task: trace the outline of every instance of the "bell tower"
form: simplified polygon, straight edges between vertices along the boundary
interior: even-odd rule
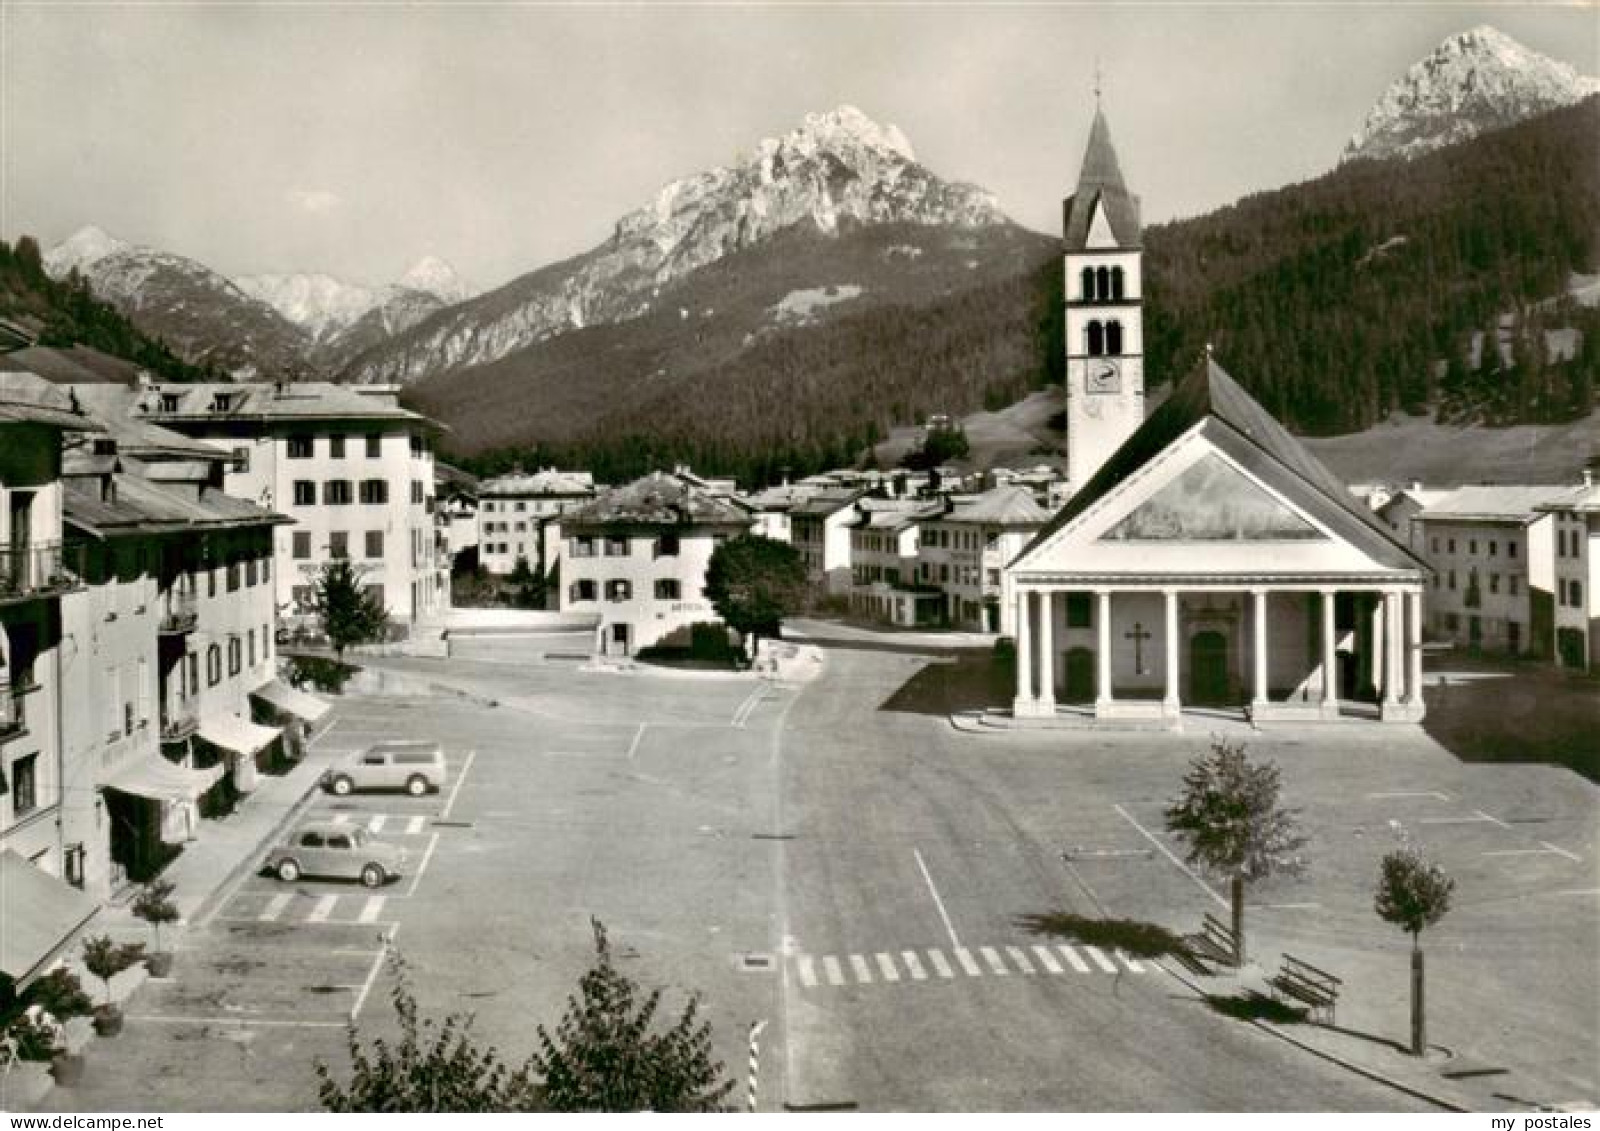
[[[1064,265],[1067,441],[1070,488],[1076,494],[1118,448],[1144,420],[1144,391],[1142,325],[1141,233],[1138,199],[1125,185],[1097,93],[1096,111],[1076,190],[1064,203]]]

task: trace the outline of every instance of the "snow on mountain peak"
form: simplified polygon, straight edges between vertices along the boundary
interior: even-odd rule
[[[799,127],[779,139],[763,142],[763,148],[770,146],[810,151],[824,149],[836,152],[854,147],[862,147],[894,153],[907,162],[914,162],[916,158],[910,142],[898,128],[891,124],[881,125],[854,105],[842,104],[831,111],[808,114]]]
[[[1427,57],[1414,65],[1385,91],[1348,143],[1341,159],[1413,157],[1578,101],[1600,90],[1600,80],[1579,75],[1573,67],[1535,52],[1490,25],[1480,25],[1446,39]]]
[[[434,255],[425,255],[409,267],[396,282],[397,286],[434,295],[447,303],[461,302],[473,293],[450,263]]]
[[[97,226],[91,224],[83,227],[44,254],[42,260],[47,273],[56,278],[64,276],[74,268],[82,270],[95,262],[131,248],[131,245],[111,235]]]

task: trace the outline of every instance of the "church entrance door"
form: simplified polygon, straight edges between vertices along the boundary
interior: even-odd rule
[[[1189,701],[1197,705],[1221,705],[1227,703],[1229,688],[1228,646],[1225,634],[1215,631],[1203,631],[1195,634],[1190,640],[1190,690]]]
[[[1079,647],[1068,650],[1065,656],[1065,678],[1064,701],[1068,703],[1088,703],[1094,700],[1096,692],[1096,664],[1094,651]]]

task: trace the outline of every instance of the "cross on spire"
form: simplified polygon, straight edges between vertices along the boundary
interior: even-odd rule
[[[1102,72],[1099,57],[1097,56],[1095,62],[1094,85],[1093,89],[1095,98],[1098,107],[1101,101],[1102,93]]]

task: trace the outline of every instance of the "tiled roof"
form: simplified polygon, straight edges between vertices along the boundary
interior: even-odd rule
[[[1564,492],[1561,485],[1471,485],[1458,488],[1429,504],[1418,516],[1424,520],[1498,519],[1530,522],[1537,518],[1540,507]]]
[[[888,531],[897,531],[925,520],[936,518],[943,513],[944,505],[942,501],[929,502],[925,500],[882,500],[868,497],[859,501],[860,517],[852,524],[855,528]]]
[[[1539,507],[1541,511],[1559,510],[1586,513],[1600,513],[1600,483],[1591,482],[1552,496],[1550,500]]]
[[[846,508],[863,497],[863,491],[856,489],[836,489],[819,490],[796,504],[791,511],[792,515],[826,517]]]
[[[87,416],[72,396],[35,374],[22,371],[0,371],[0,422],[43,424],[76,431],[101,432],[103,427]]]
[[[387,401],[382,394],[358,392],[356,387],[323,382],[292,382],[284,383],[223,383],[163,384],[138,391],[134,411],[155,422],[174,421],[188,422],[236,419],[270,420],[381,419],[425,421],[424,417]],[[164,398],[178,398],[175,409],[163,410]],[[216,408],[218,395],[227,398],[227,409]]]
[[[1298,504],[1310,508],[1338,534],[1390,569],[1427,569],[1371,510],[1351,495],[1345,485],[1253,399],[1208,355],[1069,501],[1016,559],[1019,563],[1037,547],[1120,486],[1127,479],[1196,426],[1204,427],[1206,436],[1255,473],[1272,476],[1274,485]]]
[[[204,489],[196,500],[133,474],[115,474],[116,499],[103,501],[94,487],[68,479],[62,492],[64,517],[74,525],[99,536],[135,532],[158,533],[291,523],[292,519],[216,490]]]
[[[748,526],[749,518],[743,510],[726,499],[689,484],[677,476],[657,472],[621,487],[606,490],[592,501],[568,513],[562,520],[565,527],[620,525],[725,525]]]
[[[67,392],[77,399],[83,410],[101,424],[116,442],[118,451],[133,455],[224,461],[232,459],[231,453],[215,446],[198,441],[173,430],[131,415],[138,390],[119,384],[70,385]]]
[[[479,481],[477,488],[480,497],[571,495],[591,495],[596,491],[592,473],[546,469],[535,473],[513,473]]]
[[[969,501],[958,506],[942,521],[997,526],[1017,526],[1042,525],[1048,521],[1051,513],[1037,503],[1031,490],[1024,487],[1001,486],[984,493]]]
[[[1141,236],[1138,200],[1127,191],[1103,112],[1097,107],[1076,190],[1066,203],[1064,228],[1066,249],[1085,250],[1096,202],[1102,202],[1118,247],[1133,248],[1140,246]]]

